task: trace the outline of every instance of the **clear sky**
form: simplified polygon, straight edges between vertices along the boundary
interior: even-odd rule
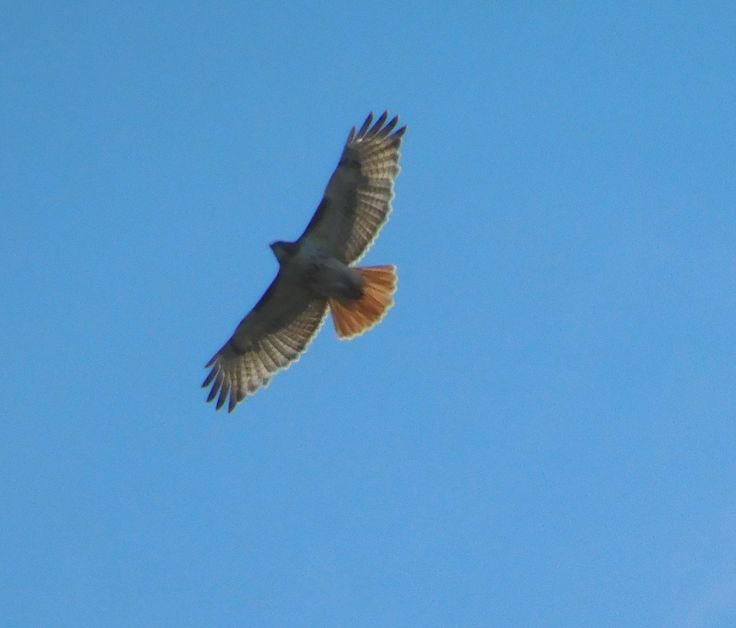
[[[0,180],[2,305],[0,309],[0,505],[0,619],[3,626],[735,626],[736,606],[736,10],[733,3],[350,3],[16,3],[0,8]],[[278,268],[267,243],[297,237],[314,211],[351,125],[386,108],[408,124],[392,217],[364,262],[399,265],[397,305],[379,327],[353,342],[338,342],[329,321],[300,362],[228,416],[205,403],[204,365],[262,293]]]

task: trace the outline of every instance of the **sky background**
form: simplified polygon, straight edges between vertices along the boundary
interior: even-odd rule
[[[733,3],[344,3],[6,3],[0,7],[0,278],[0,420],[0,614],[3,626],[736,626],[736,10]],[[228,416],[205,403],[204,365],[260,296],[278,269],[268,242],[298,237],[316,207],[350,127],[386,108],[408,124],[392,217],[364,263],[397,263],[401,280],[395,308],[378,328],[353,342],[338,342],[329,321],[300,362]]]

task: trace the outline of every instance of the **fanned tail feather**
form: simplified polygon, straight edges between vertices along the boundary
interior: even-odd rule
[[[363,333],[378,324],[384,317],[393,304],[393,295],[396,291],[397,281],[396,267],[392,265],[364,267],[355,269],[361,274],[363,281],[363,297],[352,301],[340,301],[334,298],[328,301],[337,335],[341,339],[350,339]]]

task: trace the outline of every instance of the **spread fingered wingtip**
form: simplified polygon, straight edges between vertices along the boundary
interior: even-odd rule
[[[375,122],[366,135],[375,135],[381,128],[385,122],[388,116],[388,112],[384,111]]]
[[[396,115],[383,127],[380,132],[380,137],[384,137],[388,136],[398,123],[399,117],[400,116]]]
[[[219,372],[213,382],[209,395],[208,393],[207,402],[211,402],[215,397],[219,391],[223,382],[223,377]]]
[[[370,127],[373,120],[373,114],[371,111],[367,116],[363,124],[360,128],[357,134],[358,138],[364,136]]]
[[[368,114],[361,126],[356,131],[356,127],[352,128],[347,138],[346,145],[354,141],[360,141],[371,138],[385,139],[389,137],[391,141],[400,141],[407,129],[406,125],[396,129],[400,119],[398,115],[393,116],[389,121],[388,116],[388,112],[386,109],[374,122],[374,115],[372,112]]]
[[[216,410],[218,410],[222,407],[230,392],[230,383],[224,383],[221,389],[219,397],[216,404]]]
[[[213,368],[208,374],[200,387],[205,388],[210,385],[216,374],[217,370]]]

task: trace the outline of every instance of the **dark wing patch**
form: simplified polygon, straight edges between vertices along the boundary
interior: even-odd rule
[[[406,127],[395,129],[398,123],[398,115],[386,123],[388,115],[386,111],[373,123],[373,114],[368,116],[358,131],[351,129],[338,165],[327,186],[322,200],[315,214],[299,240],[312,237],[345,263],[352,263],[361,257],[372,244],[389,215],[394,194],[394,183],[399,171],[400,146]]]
[[[202,387],[211,386],[207,402],[217,399],[216,408],[220,409],[227,400],[230,413],[244,399],[269,383],[271,378],[279,371],[287,368],[300,357],[320,328],[326,316],[326,302],[312,299],[303,289],[285,280],[279,275],[252,311],[241,321],[233,335],[205,366],[211,369]]]

